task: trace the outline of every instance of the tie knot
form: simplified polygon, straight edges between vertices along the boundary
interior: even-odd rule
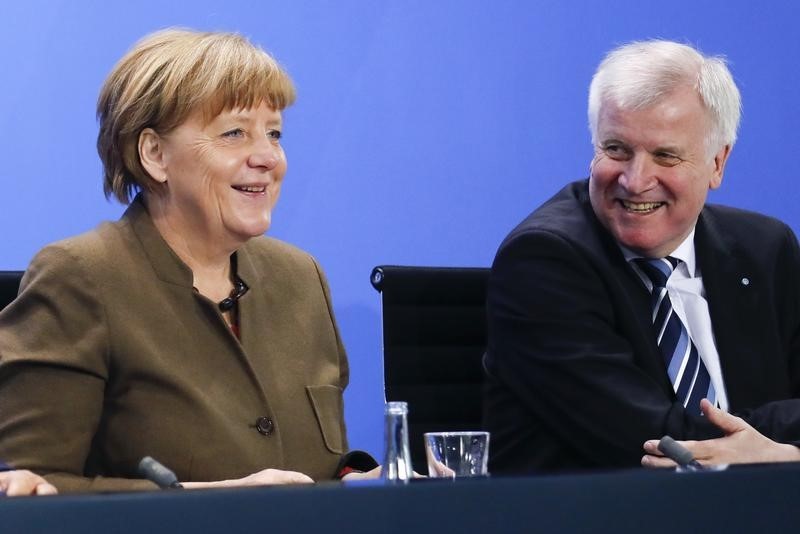
[[[675,268],[681,261],[671,256],[667,256],[669,257],[652,259],[644,258],[637,258],[633,260],[642,271],[646,274],[653,284],[654,288],[661,288],[666,287],[666,283]]]

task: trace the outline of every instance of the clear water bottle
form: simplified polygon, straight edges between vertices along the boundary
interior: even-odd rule
[[[406,402],[388,402],[385,406],[385,453],[381,477],[388,481],[406,483],[412,478],[413,472],[410,459],[407,419],[408,407]]]

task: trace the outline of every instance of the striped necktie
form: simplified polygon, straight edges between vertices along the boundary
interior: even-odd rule
[[[689,337],[687,329],[673,309],[666,285],[668,279],[681,260],[671,257],[657,259],[638,258],[634,260],[639,268],[645,273],[652,283],[652,321],[657,331],[657,342],[667,367],[667,371],[677,397],[681,401],[688,412],[697,415],[701,414],[699,404],[702,398],[708,398],[712,404],[716,404],[716,394],[707,369],[694,344]]]

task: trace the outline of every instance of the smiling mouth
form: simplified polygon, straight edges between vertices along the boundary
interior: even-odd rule
[[[644,202],[638,203],[620,199],[619,201],[626,211],[633,213],[649,213],[654,211],[666,204],[665,202]]]
[[[239,186],[235,185],[231,187],[235,189],[235,190],[247,193],[263,193],[266,191],[267,187],[263,185],[261,186],[249,186],[245,185]]]

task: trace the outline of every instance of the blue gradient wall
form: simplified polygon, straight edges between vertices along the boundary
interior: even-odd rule
[[[298,87],[298,103],[284,114],[289,170],[271,234],[313,252],[327,270],[352,368],[351,386],[346,397],[351,445],[381,454],[382,387],[379,298],[367,281],[372,266],[383,263],[487,266],[505,233],[564,182],[585,176],[592,153],[585,118],[586,90],[595,66],[610,47],[630,40],[660,37],[692,42],[708,52],[727,54],[743,94],[744,112],[740,140],[732,154],[722,189],[712,195],[712,200],[773,214],[800,230],[795,165],[800,140],[798,103],[800,40],[795,29],[800,10],[794,2],[671,1],[430,1],[193,1],[85,2],[41,0],[0,5],[0,103],[0,269],[22,269],[43,244],[92,228],[103,219],[119,217],[122,207],[104,200],[95,148],[94,104],[99,86],[111,67],[136,39],[151,31],[171,25],[241,31],[270,51],[289,69]]]

